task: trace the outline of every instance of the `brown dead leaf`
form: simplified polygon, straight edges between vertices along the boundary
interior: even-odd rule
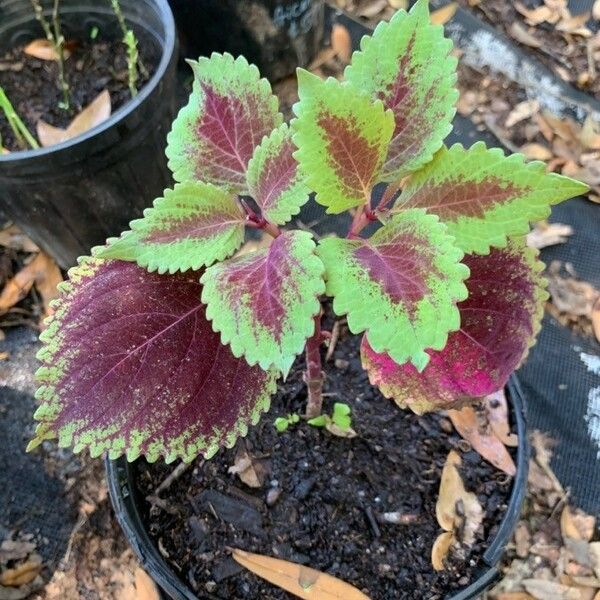
[[[23,233],[16,225],[10,225],[1,231],[0,232],[0,245],[18,251],[30,253],[39,252],[39,247],[30,240],[28,236]]]
[[[510,427],[508,415],[508,408],[507,401],[504,389],[499,390],[499,391],[489,395],[484,398],[484,404],[489,424],[492,431],[501,442],[507,446],[516,447],[518,444],[518,436],[510,432]]]
[[[449,410],[448,415],[459,434],[470,443],[473,448],[486,460],[509,475],[514,476],[516,472],[516,468],[513,460],[503,443],[491,432],[482,431],[477,414],[473,407],[466,406],[459,410]]]
[[[356,431],[350,427],[346,429],[341,428],[333,422],[329,422],[325,427],[327,431],[334,435],[338,437],[350,439],[356,437],[357,435]]]
[[[600,579],[600,541],[596,541],[589,544],[589,554],[592,566],[596,577]]]
[[[595,0],[595,1],[592,8],[592,17],[597,20],[600,20],[600,0]]]
[[[232,555],[235,561],[255,574],[284,590],[300,598],[308,600],[370,600],[367,596],[353,586],[329,575],[299,564],[258,554],[251,553],[238,549],[232,549]]]
[[[433,11],[430,16],[431,23],[435,25],[443,25],[450,21],[456,13],[458,6],[456,2],[451,2],[438,9]]]
[[[444,561],[448,555],[450,548],[454,542],[454,534],[450,531],[443,531],[436,539],[433,545],[431,555],[431,561],[433,568],[437,571],[441,571],[445,569]]]
[[[517,11],[524,16],[528,24],[534,26],[538,25],[546,21],[551,22],[554,14],[550,8],[545,5],[539,6],[534,9],[529,9],[519,2],[515,2],[514,6]]]
[[[550,160],[553,156],[552,151],[547,147],[541,144],[535,143],[531,143],[525,145],[520,148],[520,152],[522,152],[528,159],[533,160],[541,160],[545,161]]]
[[[550,246],[565,243],[567,242],[569,237],[573,234],[573,228],[569,225],[558,223],[548,223],[544,221],[536,223],[532,230],[527,235],[527,243],[529,247],[540,249]]]
[[[37,124],[37,135],[42,146],[46,147],[61,143],[76,137],[97,126],[109,118],[111,114],[111,101],[109,92],[105,89],[86,107],[78,114],[77,114],[65,130],[51,125],[40,119]]]
[[[358,10],[356,13],[359,17],[370,19],[377,16],[385,10],[388,6],[388,0],[375,0],[368,3]]]
[[[590,12],[586,12],[577,15],[567,16],[559,21],[556,26],[556,30],[573,35],[577,35],[583,37],[592,37],[592,31],[585,26],[590,17]]]
[[[563,585],[556,582],[532,578],[523,580],[522,584],[529,593],[537,600],[580,600],[580,596],[579,591],[575,588]]]
[[[528,556],[530,550],[531,544],[531,536],[526,522],[520,521],[516,527],[514,536],[515,540],[516,552],[517,556],[524,558]]]
[[[542,46],[542,42],[526,29],[526,28],[516,21],[514,21],[510,27],[509,32],[512,37],[517,41],[522,44],[535,48],[539,48]]]
[[[527,100],[517,104],[509,114],[505,122],[505,127],[508,128],[512,127],[516,124],[526,119],[530,118],[539,111],[540,107],[538,100]]]
[[[546,110],[542,111],[542,113],[544,120],[556,135],[557,135],[566,141],[571,141],[576,137],[576,133],[573,129],[574,121],[560,117],[559,117]]]
[[[264,461],[259,460],[252,456],[241,446],[237,452],[233,466],[229,467],[228,472],[232,474],[237,474],[241,481],[250,487],[255,488],[261,488],[264,484],[266,478],[268,474],[268,468]]]
[[[137,568],[135,572],[135,586],[137,594],[137,600],[160,600],[160,595],[156,585],[153,580],[149,577],[143,569]]]
[[[548,290],[550,294],[553,305],[561,312],[576,316],[585,316],[591,319],[592,312],[596,302],[600,296],[600,292],[587,282],[579,280],[574,277],[566,276],[561,273],[561,267],[560,263],[552,262],[548,270]]]
[[[600,124],[595,121],[591,113],[589,113],[583,123],[579,136],[579,140],[585,149],[600,150]]]
[[[483,511],[476,495],[466,490],[458,469],[461,463],[461,459],[457,452],[453,450],[448,454],[442,473],[439,494],[436,506],[436,517],[441,527],[450,532],[461,529],[463,537],[462,542],[468,546],[474,544],[476,532],[480,528],[483,517]]]
[[[15,561],[27,558],[36,548],[36,544],[28,541],[12,540],[6,539],[0,545],[0,563],[6,563],[10,561]]]
[[[594,533],[595,525],[596,521],[595,517],[586,514],[579,510],[569,508],[569,506],[565,506],[561,514],[560,523],[563,539],[570,538],[577,540],[590,541]]]
[[[333,25],[330,40],[331,46],[341,61],[346,64],[350,62],[352,54],[352,42],[348,29],[342,25],[337,23]]]
[[[533,596],[532,596],[526,592],[517,591],[515,592],[505,592],[495,595],[494,600],[535,600]]]
[[[559,481],[556,477],[550,465],[552,454],[551,448],[553,444],[552,440],[545,434],[538,430],[534,430],[531,435],[531,445],[535,452],[535,462],[541,469],[548,480],[552,485],[554,489],[562,495],[564,495],[564,489]]]
[[[44,253],[40,252],[11,279],[5,285],[0,295],[0,315],[5,313],[27,295],[34,284],[42,296],[45,314],[50,314],[50,301],[57,297],[56,287],[62,280],[62,275],[56,263]]]
[[[27,561],[17,567],[3,571],[0,577],[0,585],[11,587],[18,587],[29,583],[35,579],[39,573],[42,566],[41,562],[35,561]]]
[[[29,43],[22,51],[26,54],[42,60],[49,61],[55,61],[59,59],[59,57],[53,45],[49,40],[40,38],[41,39],[36,39]]]

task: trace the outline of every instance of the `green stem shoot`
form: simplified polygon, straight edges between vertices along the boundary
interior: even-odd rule
[[[6,117],[8,123],[12,130],[17,142],[22,149],[26,149],[27,143],[31,148],[36,149],[40,147],[37,141],[29,131],[16,112],[5,92],[3,88],[0,85],[0,108]]]

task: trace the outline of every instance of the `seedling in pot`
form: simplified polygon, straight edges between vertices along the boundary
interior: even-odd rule
[[[341,437],[356,437],[356,432],[352,429],[351,408],[349,405],[342,403],[335,403],[331,416],[323,414],[308,420],[308,424],[314,427],[321,427],[325,428],[330,432]]]
[[[288,430],[290,426],[297,424],[300,420],[299,414],[293,413],[295,414],[289,414],[285,417],[279,417],[274,420],[274,425],[278,432],[282,433]]]
[[[526,354],[539,329],[546,293],[537,256],[523,241],[531,222],[547,217],[551,205],[587,191],[585,184],[544,171],[546,165],[482,145],[445,147],[443,141],[451,130],[456,101],[456,61],[441,27],[430,24],[427,1],[419,0],[409,13],[401,11],[362,42],[342,80],[323,80],[300,69],[299,98],[291,125],[285,124],[269,85],[245,59],[216,54],[190,62],[195,78],[189,104],[181,110],[169,135],[167,153],[176,183],[117,239],[111,239],[72,269],[42,338],[38,426],[30,448],[57,436],[61,446],[117,457],[192,461],[199,454],[209,459],[221,447],[232,447],[268,408],[279,378],[287,374],[299,353],[306,354],[307,414],[311,420],[321,414],[323,397],[321,303],[323,295],[332,296],[334,313],[346,317],[350,333],[362,335],[361,358],[370,380],[388,398],[419,413],[463,406],[502,388]],[[352,222],[346,238],[326,237],[316,242],[310,232],[286,227],[312,192],[331,215],[351,211]],[[237,256],[247,227],[261,230],[272,237],[270,246]],[[379,181],[389,184],[379,204],[372,202],[372,190]],[[333,417],[349,426],[347,408],[338,408]],[[365,227],[373,221],[382,225],[372,236],[364,237]]]
[[[65,40],[62,34],[59,10],[60,0],[54,0],[52,15],[52,27],[46,18],[41,5],[40,0],[31,0],[36,18],[44,31],[46,38],[53,48],[55,53],[58,66],[58,72],[59,84],[62,95],[62,101],[58,106],[67,111],[70,107],[70,95],[69,86],[65,74],[65,55],[64,50],[65,44]]]

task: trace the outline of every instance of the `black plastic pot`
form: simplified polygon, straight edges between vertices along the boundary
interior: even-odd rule
[[[144,31],[160,50],[161,59],[152,77],[136,97],[114,112],[108,120],[77,138],[52,147],[12,153],[0,157],[0,211],[16,223],[64,268],[74,264],[78,256],[89,253],[89,249],[126,228],[130,220],[141,216],[142,211],[172,183],[164,153],[166,137],[175,113],[175,86],[177,47],[174,21],[167,0],[120,0],[125,17],[137,32]],[[109,1],[105,0],[62,0],[60,7],[63,28],[70,36],[87,36],[94,25],[106,36],[121,36]],[[34,19],[30,0],[0,0],[0,49],[12,47],[40,36],[41,29]],[[53,2],[45,0],[41,2],[49,15]]]
[[[197,596],[185,582],[176,575],[159,552],[155,544],[151,541],[144,523],[144,498],[136,486],[137,463],[128,463],[124,457],[113,461],[107,459],[105,462],[109,491],[115,513],[129,543],[147,572],[161,588],[165,598],[176,600],[206,600],[206,596]],[[446,598],[446,600],[469,600],[478,598],[480,594],[501,576],[497,566],[517,523],[526,490],[530,449],[528,444],[523,396],[517,379],[514,375],[509,382],[507,389],[512,418],[516,428],[519,442],[516,461],[517,470],[506,512],[483,557],[483,565],[474,581],[466,588]]]
[[[182,46],[182,56],[194,58],[216,51],[245,56],[249,62],[257,65],[262,75],[274,82],[293,73],[296,68],[307,66],[321,48],[324,18],[324,0],[169,0],[174,13]]]

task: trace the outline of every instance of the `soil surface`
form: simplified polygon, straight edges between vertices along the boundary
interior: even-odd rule
[[[0,54],[0,82],[17,113],[35,137],[37,122],[41,119],[57,127],[66,127],[74,117],[104,90],[108,90],[111,97],[112,113],[130,100],[131,94],[128,85],[127,50],[121,40],[103,40],[100,33],[96,40],[72,40],[65,34],[70,53],[65,62],[66,79],[70,87],[70,110],[59,108],[62,96],[58,83],[58,66],[56,62],[37,59],[24,53],[22,45]],[[152,38],[143,32],[136,31],[139,54],[147,73],[139,72],[138,91],[149,80],[160,60],[160,49]],[[0,133],[3,147],[11,151],[20,151],[6,119],[0,110]]]
[[[304,410],[305,391],[302,379],[303,361],[299,359],[274,399],[271,411],[234,449],[219,452],[211,461],[196,460],[158,499],[147,503],[150,532],[158,547],[176,572],[202,597],[236,600],[248,599],[277,600],[293,597],[240,568],[225,548],[234,547],[302,563],[345,580],[363,590],[372,600],[417,599],[439,599],[471,582],[487,544],[504,514],[512,481],[480,458],[453,430],[449,420],[437,414],[419,417],[408,411],[402,411],[370,385],[360,365],[359,337],[349,336],[343,331],[327,370],[325,411],[330,414],[334,401],[351,404],[356,438],[346,440],[301,422],[284,433],[278,433],[272,424],[276,417]],[[454,557],[446,572],[434,572],[430,560],[432,544],[441,531],[434,517],[441,473],[449,450],[457,448],[463,459],[462,477],[468,490],[475,491],[484,510],[484,524],[474,548],[462,558]],[[267,472],[264,483],[258,490],[247,486],[227,470],[234,464],[237,453],[244,450]],[[174,467],[161,464],[139,463],[138,483],[144,496],[153,495]],[[400,512],[407,524],[385,523],[383,513]]]
[[[524,16],[516,9],[514,0],[494,0],[494,2],[480,2],[475,5],[469,0],[458,0],[459,4],[476,14],[493,27],[502,31],[527,54],[534,55],[538,60],[554,70],[558,77],[578,88],[600,99],[600,78],[596,76],[596,68],[597,58],[594,53],[598,50],[598,45],[590,44],[591,38],[571,33],[560,31],[555,24],[543,22],[534,27],[528,26]],[[515,37],[515,24],[532,36],[528,45]],[[544,4],[541,0],[525,0],[522,4],[526,9],[532,10]],[[585,25],[591,33],[597,32],[598,26],[591,18]],[[534,41],[539,47],[531,46]]]

